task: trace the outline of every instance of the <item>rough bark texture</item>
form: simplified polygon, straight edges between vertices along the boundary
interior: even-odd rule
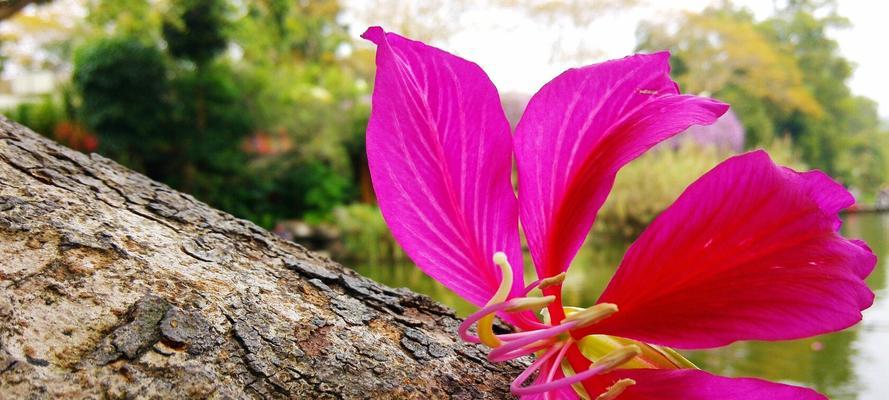
[[[251,223],[225,214],[98,155],[85,155],[58,145],[0,117],[0,398],[508,398],[508,384],[523,365],[487,363],[483,349],[462,343],[454,337],[459,321],[448,308],[409,291],[382,286],[294,244],[277,238]]]

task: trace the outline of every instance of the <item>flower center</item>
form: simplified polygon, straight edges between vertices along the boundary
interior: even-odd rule
[[[570,333],[574,329],[595,324],[618,312],[617,304],[601,303],[587,308],[563,307],[566,317],[554,326],[545,307],[556,300],[556,296],[528,297],[532,290],[561,284],[565,277],[564,273],[532,283],[523,292],[523,297],[508,299],[513,283],[513,272],[505,254],[497,251],[492,259],[500,268],[502,277],[498,289],[484,307],[464,320],[459,329],[460,338],[468,342],[483,344],[493,349],[488,356],[489,360],[499,362],[535,354],[537,359],[511,383],[512,393],[519,395],[537,394],[570,386],[583,398],[592,399],[580,383],[586,379],[618,369],[656,368],[661,369],[698,368],[672,349],[648,344],[629,339],[605,335],[588,335],[576,340]],[[543,317],[543,323],[536,321],[530,322],[532,329],[519,332],[499,335],[493,332],[494,315],[500,314],[525,312],[538,310]],[[596,397],[595,400],[609,400],[617,397],[636,382],[630,379],[620,379]],[[592,363],[584,370],[576,373],[565,357],[573,345]],[[524,385],[537,370],[539,375],[531,385]],[[478,337],[469,333],[469,328],[475,323]],[[555,379],[559,371],[563,376]]]

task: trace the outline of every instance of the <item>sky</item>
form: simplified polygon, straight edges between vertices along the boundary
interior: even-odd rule
[[[551,46],[558,37],[557,28],[538,24],[519,13],[482,11],[461,16],[460,25],[465,27],[445,43],[439,43],[445,50],[476,62],[483,67],[501,92],[517,92],[532,93],[557,74],[574,64],[550,60]],[[854,93],[872,98],[878,102],[881,117],[889,120],[889,55],[886,51],[889,36],[889,0],[839,0],[839,14],[849,18],[854,27],[831,33],[839,43],[842,54],[857,65],[849,85]],[[573,33],[568,37],[581,37],[598,50],[598,55],[588,58],[590,62],[622,57],[633,52],[636,42],[635,32],[639,21],[664,18],[683,10],[700,11],[713,1],[707,0],[683,0],[661,1],[649,0],[646,5],[612,14],[597,20],[587,28]],[[773,8],[773,0],[736,0],[736,4],[748,7],[759,19],[768,16]]]

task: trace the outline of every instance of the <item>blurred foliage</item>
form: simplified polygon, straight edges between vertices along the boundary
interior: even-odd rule
[[[339,228],[345,256],[352,261],[360,261],[371,266],[390,265],[400,262],[406,262],[407,258],[396,243],[377,206],[362,204],[353,204],[334,208],[332,215],[332,222]]]
[[[322,161],[303,158],[283,158],[270,159],[270,164],[260,166],[255,170],[256,186],[263,200],[261,212],[266,213],[260,220],[264,225],[276,222],[283,216],[292,216],[295,210],[301,210],[300,216],[312,222],[317,222],[325,218],[333,208],[354,198],[354,188],[351,179],[338,173],[329,165]],[[247,207],[255,207],[251,204],[243,204]]]
[[[880,131],[876,104],[869,99],[853,95],[847,84],[854,66],[839,53],[838,44],[827,34],[832,30],[847,27],[848,21],[836,14],[835,1],[798,0],[789,2],[768,19],[757,21],[750,12],[727,1],[698,13],[686,13],[670,24],[660,21],[643,24],[639,30],[640,50],[671,49],[674,75],[684,90],[720,98],[731,104],[748,130],[748,144],[753,147],[770,143],[777,136],[789,136],[800,151],[802,159],[812,167],[824,170],[858,191],[865,202],[889,181],[889,170],[886,163],[889,152],[884,140],[889,133]]]
[[[197,64],[203,64],[212,59],[225,49],[227,45],[227,38],[224,30],[228,27],[227,14],[229,4],[220,0],[182,0],[174,3],[173,8],[169,13],[170,17],[164,20],[162,28],[163,36],[168,46],[168,50],[173,57],[189,60]]]
[[[67,146],[82,151],[90,152],[98,150],[98,140],[94,134],[81,124],[74,121],[75,108],[72,102],[73,90],[71,86],[67,85],[60,88],[59,95],[50,94],[41,96],[38,101],[21,103],[12,109],[3,112],[7,117],[20,123],[35,131],[51,138]]]
[[[247,2],[228,0],[82,0],[87,16],[75,27],[64,24],[64,40],[43,46],[55,56],[52,69],[63,68],[66,60],[73,68],[70,87],[59,95],[24,104],[8,112],[9,116],[78,149],[99,151],[135,169],[220,208],[268,227],[284,218],[325,219],[336,206],[353,200],[359,191],[355,179],[363,164],[363,132],[369,110],[367,102],[372,52],[354,52],[346,27],[339,22],[340,6],[338,1],[295,2],[284,0],[262,0]],[[282,138],[279,146],[249,146],[271,135]],[[48,26],[60,17],[54,13],[50,21],[39,20],[34,29]]]
[[[400,256],[375,206],[347,205],[359,198],[372,203],[364,146],[374,54],[371,46],[357,46],[343,22],[350,19],[361,25],[382,24],[415,38],[441,42],[459,33],[480,9],[515,12],[562,32],[550,58],[588,59],[579,49],[592,53],[597,45],[581,37],[582,28],[610,13],[638,5],[639,0],[611,0],[599,2],[506,0],[410,1],[375,0],[353,5],[348,19],[339,0],[55,0],[83,5],[86,17],[74,24],[62,13],[22,16],[10,35],[13,39],[47,34],[37,55],[12,54],[28,68],[74,72],[60,92],[10,110],[9,116],[77,149],[98,151],[213,205],[269,228],[282,219],[334,222],[342,228],[347,254],[363,254],[372,262],[392,262]],[[698,13],[686,13],[675,19],[646,23],[638,29],[640,50],[671,49],[674,74],[684,91],[709,95],[728,102],[744,124],[748,146],[768,148],[777,162],[803,169],[809,166],[825,170],[856,189],[865,202],[889,180],[889,127],[880,125],[874,102],[851,94],[847,82],[853,69],[827,33],[848,23],[835,13],[834,1],[794,0],[764,21],[726,1]],[[696,144],[656,150],[623,168],[599,217],[598,233],[631,238],[679,195],[683,188],[730,154]]]
[[[355,142],[363,140],[363,126],[355,127],[355,121],[365,119],[369,109],[364,99],[369,91],[367,77],[370,73],[370,58],[363,59],[360,63],[343,54],[351,51],[351,39],[345,27],[336,22],[341,6],[335,1],[294,2],[284,0],[250,1],[234,31],[234,41],[243,53],[244,62],[239,64],[249,100],[248,110],[258,122],[257,129],[266,132],[287,131],[296,143],[295,156],[321,159],[329,163],[340,173],[351,174],[351,160],[346,149]]]
[[[64,110],[52,95],[46,95],[36,102],[25,103],[21,103],[14,108],[5,112],[7,117],[20,123],[39,133],[49,136],[53,131],[57,123],[64,119]]]
[[[168,118],[172,108],[169,97],[168,69],[163,54],[157,46],[142,41],[134,37],[114,37],[89,43],[77,51],[74,60],[75,67],[72,79],[75,87],[82,97],[77,116],[90,129],[98,133],[100,137],[100,152],[131,167],[147,172],[150,176],[165,177],[161,170],[168,166],[169,154],[175,137],[171,135]]]
[[[138,36],[147,41],[157,42],[161,33],[160,28],[164,18],[162,10],[168,7],[171,0],[159,0],[155,1],[143,0],[86,0],[87,14],[85,24],[80,27],[91,39],[99,38],[110,35],[129,35]]]

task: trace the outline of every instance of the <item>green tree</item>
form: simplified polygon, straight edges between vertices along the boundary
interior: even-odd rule
[[[91,38],[101,38],[115,35],[136,36],[148,41],[156,41],[159,37],[159,28],[162,22],[162,15],[156,11],[168,6],[169,0],[85,0],[87,11],[86,23],[84,27],[85,34]]]
[[[733,105],[753,113],[738,113],[745,126],[761,129],[751,132],[754,145],[768,142],[775,131],[763,123],[764,112],[770,110],[784,114],[797,113],[812,117],[821,115],[822,109],[804,81],[803,73],[793,56],[780,48],[765,34],[760,30],[750,12],[725,3],[720,8],[709,8],[700,13],[686,12],[675,25],[652,22],[641,24],[638,35],[640,39],[638,47],[643,50],[655,50],[670,49],[673,55],[674,74],[684,91],[707,94],[717,97],[725,96]]]
[[[868,99],[853,95],[848,85],[853,69],[852,63],[840,54],[838,43],[828,35],[831,30],[841,29],[849,26],[849,21],[836,13],[836,5],[833,0],[796,0],[790,2],[773,17],[760,24],[760,28],[771,40],[796,59],[805,81],[824,112],[819,118],[807,118],[797,115],[777,119],[780,129],[789,133],[801,147],[804,158],[811,164],[838,176],[846,183],[867,191],[879,189],[878,180],[884,180],[886,171],[879,167],[884,157],[879,148],[873,146],[871,135],[879,126],[876,103]],[[858,162],[842,162],[852,154]]]
[[[284,133],[293,143],[292,150],[254,161],[255,171],[261,171],[261,179],[285,185],[267,190],[269,209],[277,209],[282,217],[298,217],[308,213],[317,215],[328,211],[334,206],[355,197],[355,171],[362,166],[361,154],[353,150],[361,147],[368,110],[366,102],[368,61],[355,52],[347,28],[338,22],[341,9],[338,1],[297,2],[278,0],[264,0],[249,3],[234,30],[233,40],[242,51],[241,78],[249,103],[247,109],[257,123],[258,131],[268,133]],[[310,172],[324,178],[313,182],[302,175]],[[274,202],[284,201],[283,208]]]
[[[228,5],[224,0],[181,0],[174,4],[172,15],[164,21],[162,31],[170,53],[173,57],[189,60],[199,65],[204,64],[215,57],[226,48],[228,40],[224,31],[229,23],[226,16]]]
[[[889,179],[884,164],[886,150],[877,145],[879,125],[874,102],[852,94],[847,84],[853,69],[851,63],[840,54],[837,42],[829,36],[830,31],[848,26],[848,21],[837,15],[834,0],[797,0],[789,2],[768,19],[756,21],[750,12],[726,2],[699,13],[686,13],[677,24],[648,23],[639,28],[640,48],[647,50],[669,48],[674,54],[674,70],[682,87],[687,91],[703,93],[728,101],[735,109],[747,129],[749,145],[758,146],[770,143],[776,135],[790,136],[807,164],[826,171],[864,192],[873,192]]]
[[[163,36],[169,53],[177,63],[172,83],[175,108],[173,116],[174,128],[178,133],[179,142],[178,151],[183,164],[180,168],[182,173],[173,178],[176,186],[216,205],[233,203],[227,196],[238,198],[236,190],[231,190],[234,177],[246,169],[247,158],[240,148],[240,144],[252,129],[252,122],[247,114],[231,111],[243,109],[244,105],[241,92],[234,77],[236,72],[225,62],[217,59],[228,43],[227,31],[231,25],[227,15],[228,2],[221,0],[179,0],[174,2],[162,26]]]
[[[353,120],[364,118],[368,108],[362,106],[368,87],[367,81],[351,56],[352,40],[347,31],[337,20],[341,10],[338,1],[295,2],[283,0],[264,0],[250,3],[234,34],[234,41],[243,51],[245,82],[252,103],[249,109],[260,123],[258,129],[267,132],[285,131],[292,137],[301,156],[309,155],[323,159],[344,174],[349,171],[349,159],[344,149],[347,141],[362,140],[363,130],[355,132]]]
[[[174,139],[171,135],[168,118],[170,114],[168,71],[164,56],[156,46],[131,37],[114,37],[93,42],[80,49],[75,56],[73,82],[81,97],[79,112],[80,118],[90,130],[98,134],[100,142],[99,151],[129,166],[147,172],[153,176],[161,177],[166,176],[169,150]]]

